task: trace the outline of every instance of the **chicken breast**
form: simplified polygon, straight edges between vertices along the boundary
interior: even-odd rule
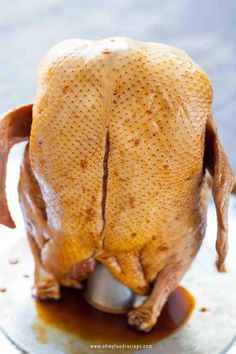
[[[59,284],[80,287],[80,280],[89,276],[94,268],[95,261],[101,261],[116,278],[138,294],[150,294],[145,303],[129,313],[129,322],[140,329],[149,330],[154,324],[168,296],[178,283],[196,255],[204,236],[206,223],[206,196],[205,169],[208,168],[213,177],[213,192],[217,209],[218,227],[217,249],[219,254],[218,269],[223,270],[227,247],[227,204],[233,181],[233,174],[227,159],[219,142],[214,120],[211,114],[212,96],[212,87],[206,74],[184,51],[170,46],[154,43],[144,43],[124,38],[108,38],[100,41],[69,40],[55,46],[43,60],[40,66],[39,85],[33,109],[33,120],[30,135],[29,146],[26,150],[19,185],[20,199],[30,242],[36,263],[36,287],[40,297],[59,297]]]

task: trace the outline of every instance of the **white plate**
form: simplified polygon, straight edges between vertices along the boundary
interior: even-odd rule
[[[14,218],[19,226],[17,230],[9,230],[4,227],[0,227],[0,241],[3,249],[5,244],[5,250],[0,259],[0,286],[8,288],[6,293],[0,293],[0,326],[7,336],[23,350],[31,354],[55,354],[94,353],[95,351],[90,349],[88,344],[79,338],[52,327],[38,318],[34,302],[31,296],[32,274],[33,268],[32,257],[27,244],[22,225],[22,221],[17,202],[16,186],[17,180],[16,166],[19,162],[19,154],[13,157],[9,165],[8,192],[10,199],[10,205]],[[236,277],[232,269],[225,274],[220,274],[216,272],[214,264],[216,253],[212,248],[216,237],[216,226],[214,206],[211,200],[208,215],[208,226],[206,240],[193,265],[181,283],[196,297],[196,307],[190,319],[182,329],[166,339],[153,346],[151,350],[143,350],[139,353],[156,354],[217,354],[225,352],[231,345],[236,333],[236,307],[235,303],[236,289]],[[235,242],[232,237],[236,222],[236,197],[232,195],[230,207],[230,239]],[[8,261],[13,257],[17,257],[21,260],[16,266],[10,265]],[[232,246],[228,260],[235,259],[235,251]],[[41,330],[44,334],[44,344],[37,335]],[[22,277],[24,273],[31,273],[30,279]],[[210,310],[206,312],[198,311],[203,306]],[[107,349],[104,353],[108,353]]]

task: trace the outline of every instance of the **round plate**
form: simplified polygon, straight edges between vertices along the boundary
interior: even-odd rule
[[[236,332],[236,308],[235,304],[236,284],[236,275],[230,270],[226,273],[218,273],[215,268],[215,262],[216,254],[210,247],[203,245],[196,259],[181,283],[195,296],[196,306],[188,322],[178,331],[169,337],[156,344],[150,349],[140,351],[140,353],[154,354],[203,354],[207,353],[216,354],[226,352],[233,342]],[[20,348],[24,351],[31,354],[81,354],[94,353],[95,351],[90,348],[90,344],[83,340],[58,328],[54,328],[38,317],[34,301],[31,296],[31,288],[33,281],[33,260],[25,237],[18,240],[10,247],[0,259],[0,287],[6,288],[6,292],[0,292],[0,325],[5,334]],[[211,201],[208,217],[211,225],[211,218],[214,218],[214,209]],[[108,350],[99,349],[99,353],[108,353]],[[205,312],[200,311],[203,306],[209,310]],[[15,259],[20,261],[13,265]],[[123,353],[120,348],[117,353]]]

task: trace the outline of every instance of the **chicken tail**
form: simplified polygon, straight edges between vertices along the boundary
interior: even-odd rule
[[[31,126],[32,122],[32,110],[33,104],[28,105],[19,107],[7,113],[0,118],[0,223],[6,226],[11,228],[15,228],[15,224],[10,214],[8,207],[6,196],[6,171],[8,156],[10,150],[12,146],[28,139],[30,135]]]
[[[224,264],[228,249],[228,211],[229,197],[234,185],[234,174],[227,157],[220,143],[214,118],[210,115],[208,119],[206,127],[205,148],[205,166],[210,173],[213,180],[212,190],[217,216],[217,234],[216,249],[218,254],[218,258],[216,263],[218,270],[222,272],[226,270]]]

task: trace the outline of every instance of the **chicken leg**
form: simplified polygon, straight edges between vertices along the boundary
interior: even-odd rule
[[[35,278],[34,295],[40,299],[59,299],[60,295],[60,285],[80,289],[82,288],[81,280],[85,279],[93,272],[95,265],[95,261],[90,259],[74,265],[66,275],[59,280],[50,272],[46,270],[41,258],[41,251],[50,239],[50,233],[47,226],[47,219],[46,210],[39,186],[31,170],[29,158],[29,147],[27,144],[25,151],[23,163],[21,167],[21,171],[19,185],[18,189],[21,206],[26,224],[26,228],[29,242],[34,259],[35,265]]]
[[[128,321],[131,326],[137,329],[145,332],[149,332],[156,323],[162,309],[172,291],[176,288],[195,256],[198,250],[200,245],[196,246],[195,244],[193,251],[187,256],[185,253],[186,258],[182,258],[177,256],[170,259],[168,264],[159,272],[154,282],[154,285],[150,295],[148,297],[140,306],[128,312]]]

